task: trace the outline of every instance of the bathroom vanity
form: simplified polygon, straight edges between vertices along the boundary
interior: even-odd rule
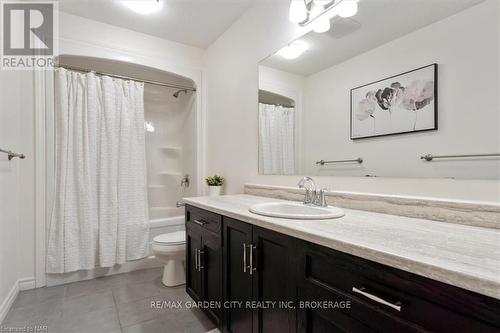
[[[381,331],[390,332],[423,331],[448,332],[490,332],[500,330],[500,279],[494,275],[499,267],[495,249],[488,258],[484,248],[498,240],[498,231],[424,220],[351,210],[346,210],[346,216],[339,219],[316,221],[289,220],[259,216],[247,211],[252,204],[279,200],[247,195],[212,197],[186,198],[187,258],[187,292],[195,300],[220,302],[221,308],[211,307],[204,310],[223,332],[334,332],[338,331],[361,332]],[[477,243],[474,250],[469,242],[460,239],[465,232]],[[415,247],[407,241],[411,235],[415,236]],[[442,238],[444,234],[450,234],[449,239]]]

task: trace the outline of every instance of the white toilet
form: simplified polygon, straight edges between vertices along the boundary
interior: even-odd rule
[[[186,235],[185,231],[176,231],[174,232],[164,233],[153,238],[152,250],[158,260],[165,264],[162,282],[166,286],[171,287],[185,284],[185,267],[184,269],[185,251]]]

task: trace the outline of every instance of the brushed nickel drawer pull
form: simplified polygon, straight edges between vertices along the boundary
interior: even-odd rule
[[[199,249],[195,248],[195,270],[198,270],[198,250]]]
[[[254,266],[253,259],[253,250],[257,247],[252,244],[251,244],[249,245],[248,245],[250,252],[250,260],[249,271],[250,275],[253,275],[253,272],[256,271],[256,268],[252,267]]]
[[[204,266],[202,266],[202,254],[204,254],[204,251],[200,250],[198,250],[198,254],[199,256],[198,261],[199,265],[198,267],[200,272],[203,268],[204,270]]]
[[[400,302],[398,302],[394,304],[383,299],[370,293],[366,292],[364,287],[360,287],[360,288],[353,287],[352,290],[355,293],[361,294],[367,298],[376,302],[392,308],[400,312],[402,307]]]
[[[246,250],[247,246],[246,243],[243,243],[243,272],[246,273],[247,265],[246,259],[247,255],[246,254]]]
[[[208,223],[202,220],[199,220],[195,219],[193,222],[201,226],[204,226]]]

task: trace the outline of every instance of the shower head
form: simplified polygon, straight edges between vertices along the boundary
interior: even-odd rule
[[[176,91],[173,95],[173,97],[178,98],[180,93],[182,92],[187,93],[188,91],[188,89],[184,89]]]

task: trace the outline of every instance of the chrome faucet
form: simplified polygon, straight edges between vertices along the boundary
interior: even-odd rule
[[[298,187],[302,189],[303,187],[305,190],[305,196],[303,202],[305,205],[314,203],[316,190],[316,185],[314,181],[311,177],[305,176],[299,181],[298,186]]]
[[[324,207],[327,207],[328,205],[326,201],[326,197],[325,193],[329,190],[325,188],[317,191],[315,182],[311,177],[305,176],[300,180],[298,184],[299,188],[305,188],[305,194],[303,202],[306,205],[312,205]]]

